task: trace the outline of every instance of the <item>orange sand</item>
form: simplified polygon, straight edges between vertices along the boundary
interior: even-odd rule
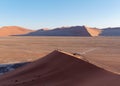
[[[26,34],[30,32],[31,32],[33,31],[25,28],[24,28],[16,26],[3,26],[5,27],[1,27],[0,30],[0,36],[9,36],[13,35]]]

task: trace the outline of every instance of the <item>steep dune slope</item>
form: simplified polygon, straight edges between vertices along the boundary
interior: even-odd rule
[[[91,36],[99,36],[99,34],[100,34],[102,30],[95,28],[93,28],[85,26],[85,27]]]
[[[26,34],[30,32],[31,32],[33,31],[22,27],[16,26],[3,26],[5,27],[1,27],[0,30],[0,36],[8,36],[22,34]]]
[[[64,52],[58,51],[54,51],[43,58],[39,60],[33,62],[12,72],[10,72],[0,77],[0,86],[120,86],[120,76],[111,72],[107,71],[92,64],[80,59],[80,57],[76,57],[70,54]]]

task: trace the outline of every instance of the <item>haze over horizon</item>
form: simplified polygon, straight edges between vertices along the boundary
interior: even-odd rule
[[[1,0],[0,3],[0,8],[1,12],[0,17],[1,21],[0,22],[0,27],[3,26],[22,26],[31,29],[50,28],[54,28],[64,26],[69,26],[84,25],[101,28],[110,27],[120,27],[120,10],[119,12],[120,4],[120,0],[80,0]]]

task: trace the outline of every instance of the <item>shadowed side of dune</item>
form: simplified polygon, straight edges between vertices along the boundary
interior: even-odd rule
[[[44,29],[40,30],[37,30],[37,31],[26,34],[21,35],[22,36],[91,36],[91,34],[86,30],[85,26],[74,26],[70,27],[65,27],[57,28],[50,30],[42,30]],[[19,36],[20,36],[20,35],[19,35]]]
[[[120,36],[120,27],[115,27],[113,28],[107,28],[103,29],[100,35],[101,36]]]
[[[33,62],[23,67],[19,68],[12,72],[10,72],[0,77],[0,86],[120,86],[120,76],[111,72],[105,70],[87,62],[76,57],[67,53],[66,53],[59,51],[53,51],[53,52],[49,54],[43,58],[39,60]]]

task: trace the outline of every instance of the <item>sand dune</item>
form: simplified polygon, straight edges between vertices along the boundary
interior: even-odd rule
[[[83,26],[72,26],[70,27],[65,27],[57,28],[50,30],[43,30],[45,29],[37,30],[37,31],[26,34],[23,36],[98,36],[100,32],[101,31],[96,28],[94,28]]]
[[[1,27],[0,30],[0,36],[8,36],[22,34],[26,34],[30,32],[31,32],[33,31],[22,27],[16,26],[3,26],[5,27]]]
[[[108,28],[102,29],[102,31],[100,35],[101,36],[120,36],[120,27],[117,27],[113,28]]]
[[[116,74],[99,67],[84,60],[79,59],[82,57],[78,56],[75,56],[71,54],[63,52],[64,51],[53,51],[53,52],[49,54],[43,58],[33,62],[12,72],[10,72],[0,77],[0,86],[120,86],[120,75]]]

